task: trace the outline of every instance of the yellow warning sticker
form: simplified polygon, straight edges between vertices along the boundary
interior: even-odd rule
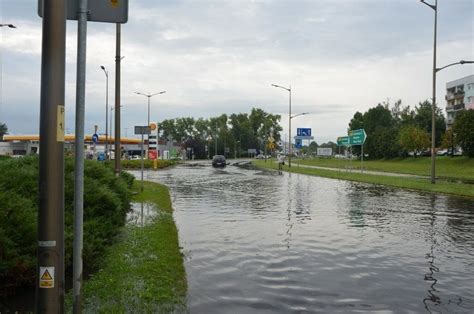
[[[111,6],[116,8],[116,6],[117,8],[119,4],[119,0],[110,0],[110,2]]]
[[[64,142],[65,126],[65,107],[61,105],[58,105],[57,108],[57,141],[60,142]]]
[[[55,268],[53,267],[40,267],[39,284],[39,288],[54,288],[54,272]]]

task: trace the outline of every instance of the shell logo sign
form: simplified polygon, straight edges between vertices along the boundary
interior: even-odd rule
[[[148,138],[148,155],[149,159],[153,160],[157,159],[158,155],[158,127],[157,122],[151,122],[149,126],[151,131],[151,132]]]

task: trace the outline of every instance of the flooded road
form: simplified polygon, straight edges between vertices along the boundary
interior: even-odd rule
[[[303,313],[307,312],[336,313],[364,312],[391,313],[474,313],[474,200],[421,193],[365,184],[300,175],[229,166],[224,169],[216,169],[198,162],[193,166],[187,164],[156,172],[145,172],[145,179],[162,183],[170,187],[180,239],[186,259],[185,263],[188,281],[188,305],[191,313]]]

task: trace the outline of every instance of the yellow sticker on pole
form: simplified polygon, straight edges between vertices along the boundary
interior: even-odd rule
[[[57,141],[60,142],[64,142],[65,126],[65,107],[61,105],[58,105],[57,108]]]
[[[119,6],[119,0],[109,0],[111,5],[111,6],[115,8]]]
[[[39,284],[39,288],[54,288],[55,267],[40,267]]]

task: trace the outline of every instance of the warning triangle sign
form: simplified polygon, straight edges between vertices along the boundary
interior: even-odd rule
[[[44,270],[46,271],[42,274],[41,279],[42,280],[53,280],[48,270]]]

